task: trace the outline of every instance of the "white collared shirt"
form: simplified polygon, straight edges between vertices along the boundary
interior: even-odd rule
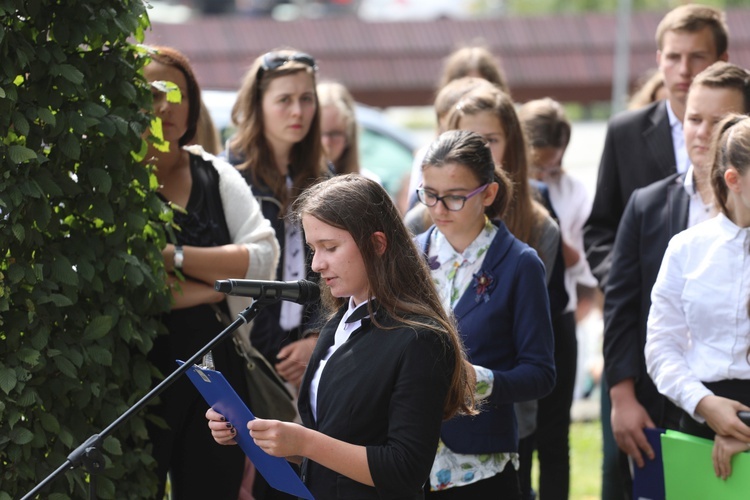
[[[685,190],[688,195],[689,199],[688,217],[687,228],[692,227],[713,217],[716,215],[715,206],[712,199],[710,203],[704,203],[703,199],[697,191],[694,179],[694,166],[691,164],[686,173],[683,184]]]
[[[350,296],[349,303],[349,307],[340,321],[334,336],[334,343],[328,350],[325,355],[321,360],[310,384],[310,406],[314,417],[317,422],[317,395],[321,377],[327,362],[334,353],[348,340],[352,333],[360,327],[362,323],[362,319],[348,323],[347,320],[352,314],[356,310],[360,307],[366,307],[368,300],[356,306]]]
[[[748,299],[750,295],[750,229],[738,227],[722,213],[715,217],[675,235],[670,242],[652,292],[652,304],[648,320],[645,354],[647,370],[659,391],[699,421],[704,420],[695,414],[695,408],[703,397],[713,394],[701,383],[730,379],[750,379],[750,363],[747,358],[750,345],[750,319],[748,315]]]
[[[684,136],[683,125],[673,111],[669,100],[666,100],[666,105],[671,131],[677,172],[682,173],[686,172],[691,163],[687,152]]]

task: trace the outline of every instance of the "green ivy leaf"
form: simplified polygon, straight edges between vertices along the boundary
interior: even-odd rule
[[[67,428],[64,427],[59,430],[58,437],[63,444],[68,448],[72,448],[73,444],[73,436]]]
[[[83,73],[73,66],[69,64],[60,64],[52,67],[53,74],[56,74],[61,76],[72,83],[77,85],[83,83],[84,79]]]
[[[75,303],[68,296],[56,293],[52,293],[45,298],[39,300],[39,304],[52,303],[58,307],[67,307],[72,305]]]
[[[38,350],[25,347],[21,347],[16,354],[19,359],[24,362],[31,365],[36,365],[39,360],[41,354]]]
[[[53,280],[70,285],[78,285],[78,277],[70,261],[64,255],[60,255],[52,262],[51,271]]]
[[[94,118],[101,118],[107,115],[107,110],[102,106],[98,104],[91,102],[85,102],[83,105],[83,111],[84,115],[87,115]]]
[[[0,367],[0,388],[6,395],[10,393],[11,390],[15,388],[17,381],[16,373],[14,369],[7,367]]]
[[[53,127],[56,125],[56,118],[54,113],[48,108],[38,108],[37,113],[38,118],[47,124]]]
[[[80,145],[78,138],[72,134],[65,134],[58,143],[59,148],[64,155],[74,160],[79,160],[81,152]]]
[[[109,174],[106,170],[99,168],[92,168],[88,170],[88,176],[94,188],[103,193],[104,194],[108,194],[110,191],[112,186],[112,182],[111,178]]]
[[[91,214],[96,217],[108,224],[112,224],[114,221],[114,213],[111,205],[108,200],[98,197],[93,200],[91,207]]]
[[[25,238],[25,230],[22,224],[13,224],[12,229],[12,231],[14,235],[19,242],[23,242]]]
[[[110,351],[100,346],[92,346],[87,349],[88,354],[92,361],[98,364],[105,366],[112,366],[112,355]]]
[[[23,146],[17,145],[11,145],[8,150],[9,157],[13,163],[18,164],[24,163],[37,158],[36,153],[32,150]]]
[[[103,447],[109,454],[117,456],[121,456],[123,452],[122,447],[120,442],[116,437],[108,436],[104,441],[102,445]]]
[[[53,362],[59,371],[65,375],[71,378],[76,379],[78,378],[78,374],[76,369],[72,362],[66,358],[62,356],[57,356],[53,358]]]
[[[174,82],[168,81],[153,81],[150,85],[161,92],[166,93],[167,102],[181,104],[182,97],[181,92],[179,88]]]
[[[49,432],[56,434],[60,431],[60,424],[56,417],[52,414],[48,412],[40,412],[38,416],[43,428]]]
[[[14,427],[10,432],[10,437],[12,442],[19,445],[23,445],[31,442],[34,436],[32,432],[26,428],[20,427]]]
[[[83,336],[83,340],[87,340],[87,341],[99,339],[107,335],[112,330],[113,320],[112,316],[99,316],[92,319],[86,327]]]
[[[30,126],[28,121],[24,115],[18,111],[14,111],[12,114],[12,120],[14,127],[18,130],[19,135],[23,136],[27,136],[29,133]]]

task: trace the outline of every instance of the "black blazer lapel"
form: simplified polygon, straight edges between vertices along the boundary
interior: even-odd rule
[[[333,344],[335,340],[335,332],[342,317],[347,308],[342,308],[321,330],[319,338],[304,374],[298,397],[298,409],[304,422],[309,422],[312,426],[317,427],[310,405],[309,392],[310,384],[316,371],[322,359]]]
[[[676,162],[668,114],[666,101],[661,101],[659,105],[655,107],[653,112],[650,117],[651,126],[644,130],[643,137],[652,155],[659,170],[659,173],[653,172],[647,183],[647,184],[676,172]]]

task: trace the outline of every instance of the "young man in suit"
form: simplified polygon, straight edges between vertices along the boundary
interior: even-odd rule
[[[694,76],[717,60],[728,60],[728,33],[723,12],[701,5],[682,5],[667,13],[658,26],[656,32],[656,62],[665,82],[669,98],[641,109],[618,114],[609,123],[598,174],[597,186],[590,216],[584,228],[584,245],[589,265],[602,290],[606,291],[607,279],[612,258],[611,253],[620,219],[627,201],[634,190],[678,172],[684,171],[687,165],[685,148],[682,139],[682,122],[687,90]],[[602,487],[602,500],[618,498],[621,489],[616,468],[617,457],[611,431],[608,426],[610,402],[605,378],[602,385],[602,412],[604,451]]]
[[[611,423],[615,439],[621,451],[623,482],[629,487],[628,456],[638,468],[654,456],[643,430],[647,427],[678,428],[679,413],[672,403],[658,393],[645,368],[644,352],[647,319],[651,303],[650,294],[670,238],[683,230],[716,215],[710,181],[711,163],[710,148],[713,128],[727,113],[750,113],[750,72],[735,65],[720,61],[710,66],[694,79],[687,97],[683,132],[690,163],[687,173],[674,175],[634,191],[625,209],[615,240],[604,305],[604,367],[612,403]]]
[[[634,190],[678,172],[685,172],[689,164],[682,137],[682,125],[688,88],[696,75],[716,61],[728,59],[728,33],[723,13],[713,8],[695,4],[676,7],[661,20],[656,32],[657,51],[656,58],[659,69],[663,74],[669,98],[638,110],[625,112],[614,117],[609,123],[598,174],[597,186],[591,213],[584,230],[585,248],[590,266],[599,283],[601,289],[605,291],[611,259],[611,252],[619,222],[628,199]]]

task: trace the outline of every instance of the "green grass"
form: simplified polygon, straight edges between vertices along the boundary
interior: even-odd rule
[[[599,420],[587,422],[574,422],[570,427],[571,467],[570,500],[597,500],[601,498],[601,470],[602,458],[601,425]],[[538,465],[535,455],[532,467],[532,483],[536,490],[538,487]]]

